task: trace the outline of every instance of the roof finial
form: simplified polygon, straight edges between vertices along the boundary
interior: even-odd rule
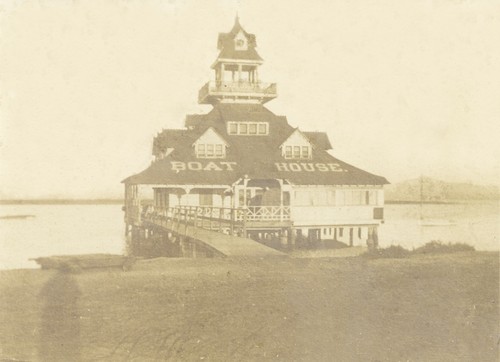
[[[237,10],[235,18],[235,25],[240,25],[239,22],[239,15]]]

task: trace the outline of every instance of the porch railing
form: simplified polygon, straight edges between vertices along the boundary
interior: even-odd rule
[[[286,221],[290,220],[290,206],[249,206],[245,209],[247,213],[246,219],[253,221]]]
[[[231,208],[200,206],[178,206],[165,208],[155,207],[151,205],[143,208],[141,215],[142,220],[161,224],[169,222],[180,224],[191,225],[206,229],[216,230],[233,234],[235,230],[245,230],[248,224],[254,222],[290,221],[290,206],[251,206],[243,208]]]

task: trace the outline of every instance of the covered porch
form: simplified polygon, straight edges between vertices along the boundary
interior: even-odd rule
[[[245,221],[247,227],[256,229],[261,228],[276,228],[291,226],[290,197],[291,186],[286,180],[274,179],[252,179],[245,177],[238,180],[232,185],[147,185],[125,184],[125,204],[124,208],[126,222],[130,224],[140,224],[142,219],[151,215],[168,216],[175,208],[198,207],[204,215],[216,218],[231,214],[229,210],[234,210],[234,222]],[[224,216],[226,220],[231,218]]]

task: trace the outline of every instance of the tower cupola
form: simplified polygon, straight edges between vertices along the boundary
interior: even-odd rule
[[[234,25],[229,33],[220,33],[218,38],[217,47],[219,51],[219,55],[211,67],[215,73],[215,81],[211,81],[205,84],[199,91],[199,103],[204,104],[231,103],[264,103],[277,97],[276,83],[264,83],[260,81],[258,70],[259,66],[263,64],[263,60],[256,50],[257,45],[255,35],[246,32],[241,25],[237,16]]]

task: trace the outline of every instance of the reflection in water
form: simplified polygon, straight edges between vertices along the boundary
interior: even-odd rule
[[[78,299],[81,294],[74,276],[73,276],[69,270],[61,270],[56,274],[45,284],[40,293],[43,303],[41,322],[39,353],[40,360],[45,361],[80,361],[80,324],[78,308]]]

